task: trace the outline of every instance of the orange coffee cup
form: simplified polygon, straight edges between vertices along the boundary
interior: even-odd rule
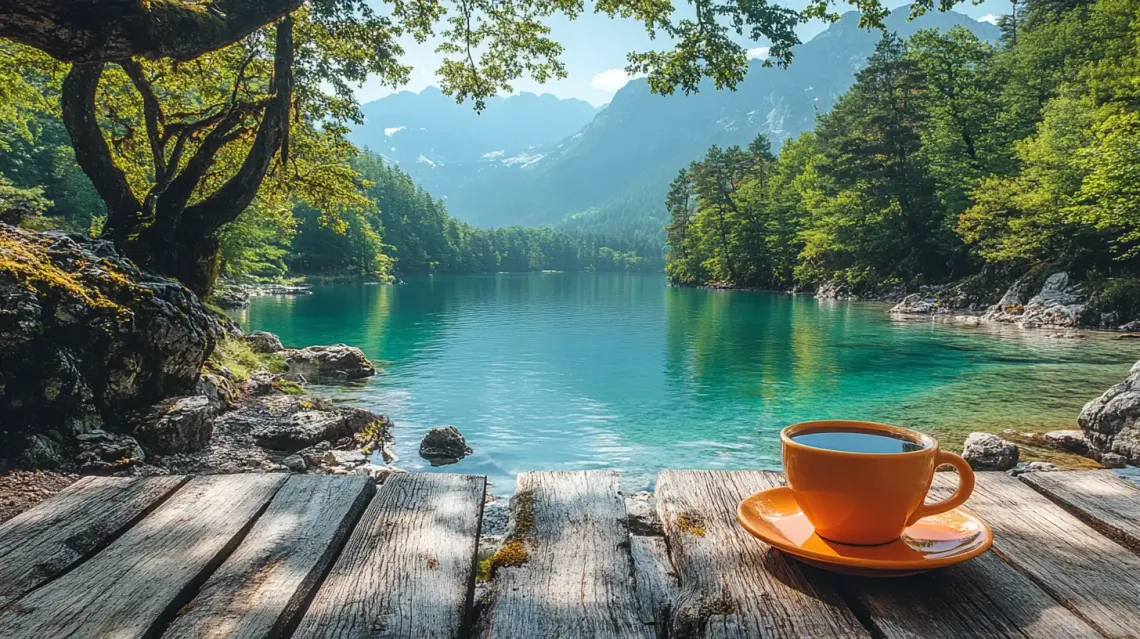
[[[830,420],[805,422],[789,426],[781,431],[783,463],[789,486],[797,503],[820,537],[843,544],[872,545],[888,543],[898,538],[906,528],[922,518],[951,510],[963,504],[971,495],[974,485],[974,474],[968,463],[959,456],[939,449],[937,441],[925,434],[899,427],[870,422]],[[920,449],[907,452],[889,453],[850,452],[806,445],[795,441],[795,437],[809,434],[839,432],[883,435],[920,445]],[[924,504],[936,468],[943,463],[953,465],[960,476],[959,488],[949,499],[928,505]]]

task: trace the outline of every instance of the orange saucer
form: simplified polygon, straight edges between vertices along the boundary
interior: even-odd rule
[[[972,513],[960,508],[922,519],[905,530],[899,539],[883,545],[863,546],[840,544],[819,537],[797,503],[789,487],[778,487],[759,492],[742,501],[738,508],[738,522],[752,535],[808,564],[830,571],[861,576],[880,577],[906,576],[962,562],[984,553],[992,544],[992,533],[987,525]]]

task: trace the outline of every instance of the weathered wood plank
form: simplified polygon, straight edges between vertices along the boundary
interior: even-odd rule
[[[677,576],[670,562],[664,537],[632,535],[630,549],[633,562],[635,589],[641,623],[652,627],[655,635],[659,637],[667,636],[670,605],[677,595],[678,585]]]
[[[0,607],[64,572],[90,554],[100,549],[157,505],[186,481],[184,476],[146,478],[84,477],[48,500],[0,525]]]
[[[1140,558],[1089,527],[1021,482],[1003,473],[977,473],[976,488],[967,506],[986,520],[995,533],[994,551],[1063,605],[1103,634],[1111,636],[1138,636],[1140,629]],[[936,496],[944,496],[956,487],[956,478],[938,472],[934,483]]]
[[[656,497],[671,556],[681,582],[680,594],[672,609],[672,636],[743,637],[866,637],[868,633],[821,572],[806,570],[798,563],[748,534],[736,523],[737,504],[747,496],[783,482],[778,474],[748,471],[663,471],[658,478]]]
[[[309,476],[295,475],[287,480],[237,549],[211,577],[163,636],[170,638],[255,638],[284,635],[287,628],[299,621],[295,617],[339,552],[348,534],[375,491],[373,483],[366,477]]]
[[[1098,633],[1055,601],[1047,594],[992,553],[987,553],[964,564],[904,578],[884,579],[849,577],[836,577],[840,591],[861,617],[867,620],[885,638],[904,638],[1017,637],[1026,639],[1084,637],[1100,637]]]
[[[1136,552],[1140,552],[1140,486],[1124,480],[1106,470],[1029,473],[1020,476],[1021,480],[1093,528]]]
[[[502,638],[564,637],[647,638],[654,636],[653,629],[640,621],[632,571],[626,508],[618,490],[618,475],[611,471],[533,472],[519,474],[512,506],[513,529],[503,549],[511,551],[496,569],[490,585],[490,594],[478,626],[478,636]]]
[[[378,490],[340,556],[314,598],[293,637],[297,638],[414,637],[457,637],[463,630],[473,585],[478,536],[486,481],[480,476],[417,473],[391,476]]]
[[[57,579],[15,601],[0,612],[0,637],[139,637],[159,633],[214,568],[222,562],[286,478],[282,475],[249,474],[196,477],[98,554]]]

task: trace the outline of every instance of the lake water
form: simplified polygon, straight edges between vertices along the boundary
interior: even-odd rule
[[[389,415],[395,422],[396,450],[405,469],[430,470],[417,451],[420,437],[432,426],[451,423],[462,431],[475,454],[440,471],[488,474],[496,494],[512,491],[514,475],[524,470],[620,468],[626,488],[647,487],[661,468],[778,469],[778,429],[807,419],[840,418],[886,421],[932,433],[955,449],[971,430],[1074,428],[1081,405],[1123,379],[1140,356],[1137,343],[1094,332],[1066,339],[1044,331],[891,320],[884,304],[818,301],[809,296],[670,288],[662,276],[567,274],[502,274],[411,279],[404,286],[318,286],[309,296],[256,298],[237,318],[246,328],[276,332],[288,347],[344,342],[361,348],[387,371],[358,386],[314,387],[314,391]]]

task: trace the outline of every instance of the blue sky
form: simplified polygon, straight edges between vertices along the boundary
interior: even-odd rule
[[[650,40],[641,24],[633,20],[611,19],[603,15],[584,14],[575,22],[560,18],[551,20],[552,36],[565,47],[563,58],[569,74],[566,79],[540,84],[529,81],[519,81],[514,84],[515,91],[550,93],[562,98],[579,98],[597,106],[607,103],[628,79],[623,70],[628,51],[649,49],[662,44]],[[413,67],[411,81],[400,90],[418,91],[436,83],[434,73],[442,57],[433,52],[436,45],[430,41],[420,46],[410,39],[402,41],[406,53],[402,60]],[[954,10],[973,17],[992,20],[1009,10],[1009,0],[988,0],[976,5],[967,0]],[[391,89],[376,82],[368,82],[356,92],[363,103],[391,93]],[[798,30],[802,41],[806,41],[827,27],[823,22],[815,21],[800,26]],[[763,57],[766,42],[747,43],[753,57]],[[788,0],[780,4],[801,10],[806,4],[806,0]],[[905,2],[887,0],[886,5],[893,7],[902,6]],[[675,7],[683,5],[683,0],[674,0]]]

